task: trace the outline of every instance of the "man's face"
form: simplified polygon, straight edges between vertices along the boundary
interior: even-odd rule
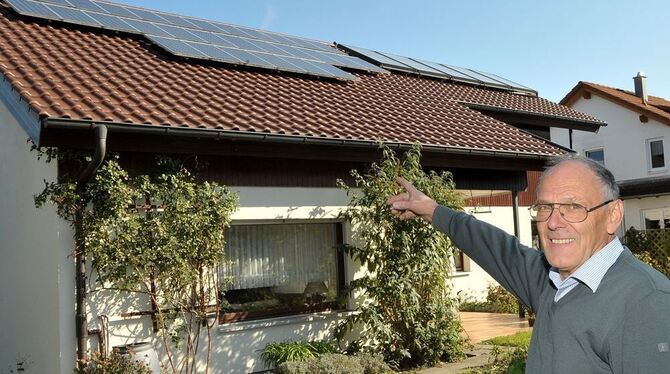
[[[620,221],[612,216],[614,209],[619,209],[620,201],[616,201],[603,207],[588,213],[588,217],[583,222],[575,223],[567,222],[556,208],[547,221],[536,223],[545,255],[549,263],[558,270],[563,279],[567,277],[612,239]],[[538,187],[538,203],[576,203],[582,205],[588,209],[598,205],[606,200],[602,192],[602,184],[588,167],[577,161],[566,161],[553,169],[550,173],[543,178],[541,183]]]

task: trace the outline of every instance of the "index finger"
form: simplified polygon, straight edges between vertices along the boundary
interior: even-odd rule
[[[396,178],[396,182],[408,192],[416,190],[416,188],[408,181],[404,178],[400,176],[399,176],[397,177]]]

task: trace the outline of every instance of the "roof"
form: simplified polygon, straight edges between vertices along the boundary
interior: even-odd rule
[[[595,94],[629,109],[670,126],[670,101],[660,97],[652,96],[648,96],[648,102],[645,104],[642,98],[636,96],[634,92],[589,82],[581,81],[561,100],[560,104],[570,106],[577,100],[582,97],[587,93]]]
[[[620,197],[624,199],[641,198],[641,197],[665,195],[670,194],[670,176],[657,176],[655,177],[651,177],[626,180],[617,182],[620,190]]]
[[[37,115],[42,125],[59,121],[112,123],[125,128],[162,128],[191,130],[199,133],[215,132],[222,136],[239,135],[370,142],[382,141],[404,144],[419,142],[425,147],[439,147],[448,151],[464,149],[546,157],[564,152],[561,148],[468,107],[473,106],[500,109],[570,121],[576,126],[603,123],[592,117],[536,96],[399,73],[379,74],[351,71],[358,79],[345,82],[282,72],[273,72],[209,61],[200,61],[176,57],[155,46],[142,36],[19,16],[0,1],[0,71],[5,81]]]

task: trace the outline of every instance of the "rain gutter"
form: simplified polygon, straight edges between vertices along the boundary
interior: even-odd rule
[[[342,139],[298,135],[289,135],[214,129],[192,128],[180,128],[152,125],[143,125],[102,121],[62,119],[55,119],[47,118],[42,120],[43,129],[82,130],[90,129],[98,125],[104,125],[110,132],[146,135],[159,135],[189,138],[201,138],[217,140],[239,140],[291,144],[326,145],[365,148],[379,148],[380,141],[372,140]],[[526,159],[545,160],[555,155],[552,154],[530,153],[484,149],[474,149],[466,147],[457,147],[430,145],[422,145],[423,151],[440,153],[495,157]],[[384,141],[383,144],[391,148],[407,150],[414,145],[408,142],[390,142]]]

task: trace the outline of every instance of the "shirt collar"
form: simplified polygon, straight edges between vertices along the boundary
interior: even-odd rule
[[[573,274],[564,280],[561,280],[559,271],[556,267],[551,267],[549,277],[557,288],[564,282],[571,278],[578,280],[586,285],[595,293],[597,290],[604,276],[609,269],[616,261],[624,249],[618,237],[615,238],[598,251],[575,271]]]

